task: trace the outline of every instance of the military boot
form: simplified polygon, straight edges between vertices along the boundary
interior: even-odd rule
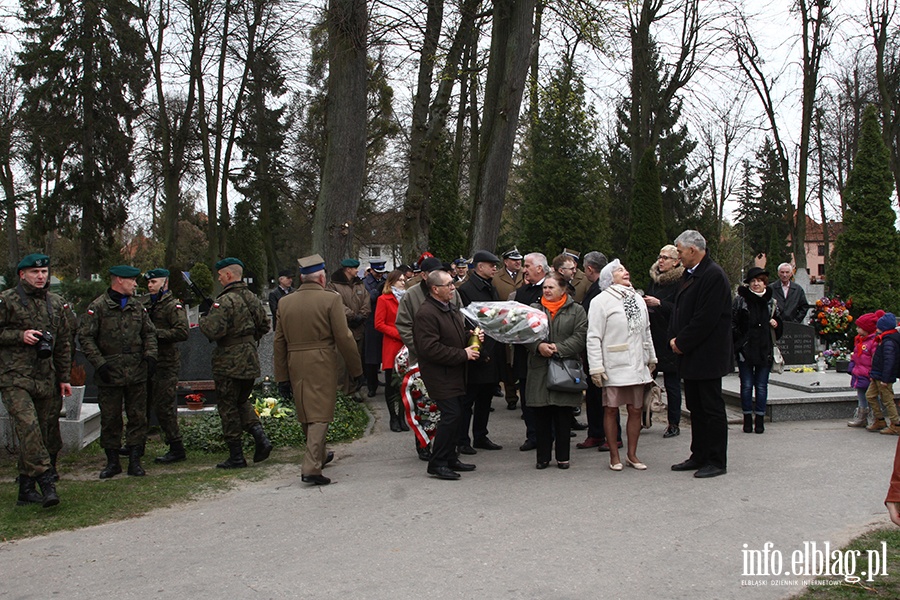
[[[239,439],[234,441],[229,441],[228,444],[230,454],[229,458],[222,462],[217,464],[216,467],[226,469],[243,468],[247,466],[247,463],[244,457],[242,449],[242,443]]]
[[[17,506],[23,506],[29,504],[39,504],[43,502],[42,495],[35,490],[35,479],[21,473],[18,478],[19,486],[19,491],[17,503]]]
[[[101,479],[105,479],[110,478],[118,474],[122,473],[122,469],[119,458],[119,453],[117,449],[106,449],[105,451],[107,459],[107,466],[100,472],[99,477]]]
[[[127,471],[127,474],[131,476],[145,476],[146,474],[140,462],[140,458],[144,455],[144,445],[135,445],[130,447],[129,463]]]
[[[154,463],[165,464],[172,463],[186,460],[186,452],[183,443],[180,441],[174,441],[169,444],[169,449],[165,455],[154,458]]]
[[[118,449],[118,455],[124,457],[129,457],[130,455],[130,446],[126,445],[124,445]]]
[[[56,491],[52,473],[48,470],[46,471],[37,478],[37,482],[40,486],[43,495],[42,504],[43,509],[53,506],[58,505],[60,501]]]
[[[267,437],[260,423],[256,423],[250,428],[249,432],[253,437],[255,441],[255,450],[253,460],[256,463],[266,460],[269,456],[273,448],[272,444]]]
[[[392,432],[401,432],[402,430],[400,423],[400,420],[396,411],[394,398],[387,398],[386,402],[389,414],[389,427]]]
[[[49,455],[50,459],[50,463],[49,472],[51,473],[54,482],[59,482],[59,476],[58,472],[56,468],[58,453],[52,453]]]

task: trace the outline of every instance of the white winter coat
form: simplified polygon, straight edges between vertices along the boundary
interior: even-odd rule
[[[624,307],[623,300],[627,292],[622,286],[612,285],[592,300],[588,314],[587,355],[590,375],[605,373],[608,378],[602,385],[616,387],[648,383],[651,379],[651,371],[648,365],[656,365],[657,359],[651,337],[648,310],[642,297],[634,295],[640,311],[640,323],[636,333],[630,333]]]

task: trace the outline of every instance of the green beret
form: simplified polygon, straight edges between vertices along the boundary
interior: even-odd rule
[[[141,274],[140,270],[132,266],[126,265],[117,265],[109,269],[109,273],[112,275],[123,278],[136,278]]]
[[[360,266],[360,262],[357,259],[348,258],[341,261],[341,267],[350,268],[357,268]]]
[[[166,269],[159,268],[153,269],[145,273],[144,276],[146,280],[157,278],[167,278],[170,276],[170,272]]]
[[[236,258],[232,257],[228,257],[218,261],[215,265],[215,270],[218,271],[228,266],[234,265],[238,265],[244,269],[244,263],[240,260]]]
[[[17,266],[17,271],[30,268],[36,268],[49,267],[50,263],[50,258],[46,255],[37,253],[33,253],[24,257]]]

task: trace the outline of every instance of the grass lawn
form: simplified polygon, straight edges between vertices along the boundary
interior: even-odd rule
[[[863,576],[862,581],[855,583],[844,582],[841,578],[833,578],[837,585],[811,586],[804,592],[794,597],[799,600],[832,600],[871,599],[882,598],[891,600],[900,598],[900,528],[893,528],[880,529],[867,533],[848,544],[842,551],[853,550],[861,550],[861,557],[858,561],[857,574],[867,569],[866,550],[882,550],[882,542],[886,542],[887,552],[887,575],[874,577],[874,581],[870,582]]]

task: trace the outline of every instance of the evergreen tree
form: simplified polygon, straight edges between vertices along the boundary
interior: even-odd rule
[[[267,283],[263,278],[266,267],[266,256],[262,237],[258,223],[258,213],[249,200],[242,200],[235,205],[233,221],[229,237],[228,250],[229,254],[238,258],[245,264],[244,277],[253,279],[249,286],[255,293],[259,293]]]
[[[449,132],[445,131],[438,145],[437,151],[438,157],[435,163],[435,169],[432,176],[431,193],[429,204],[430,221],[429,240],[429,250],[436,256],[448,261],[465,254],[467,250],[467,236],[469,211],[465,200],[461,195],[452,156],[453,150]]]
[[[790,250],[788,240],[791,229],[791,220],[793,209],[787,184],[784,180],[781,172],[779,158],[770,139],[766,138],[762,146],[756,153],[758,185],[753,182],[753,169],[745,160],[742,184],[739,197],[738,216],[737,222],[743,225],[745,247],[750,257],[762,252],[767,255],[767,264],[773,266],[790,259]]]
[[[635,281],[643,281],[643,276],[657,259],[659,249],[668,243],[665,228],[660,183],[655,154],[652,149],[647,149],[642,158],[636,175],[631,202],[631,226],[625,263],[630,272],[635,273]]]
[[[896,217],[891,205],[893,182],[890,166],[889,152],[883,141],[876,107],[870,104],[864,112],[857,152],[844,194],[847,206],[844,216],[843,231],[835,241],[835,257],[830,280],[833,291],[845,298],[852,297],[854,301],[854,312],[860,314],[878,309],[895,312],[900,311],[900,264],[896,261],[900,253],[900,237],[894,225]]]
[[[554,257],[563,247],[590,248],[605,247],[608,236],[607,204],[601,186],[601,157],[594,141],[596,128],[593,114],[585,99],[585,88],[582,76],[567,57],[554,72],[550,82],[540,95],[540,106],[532,134],[532,152],[525,162],[522,189],[522,228],[521,246]]]

